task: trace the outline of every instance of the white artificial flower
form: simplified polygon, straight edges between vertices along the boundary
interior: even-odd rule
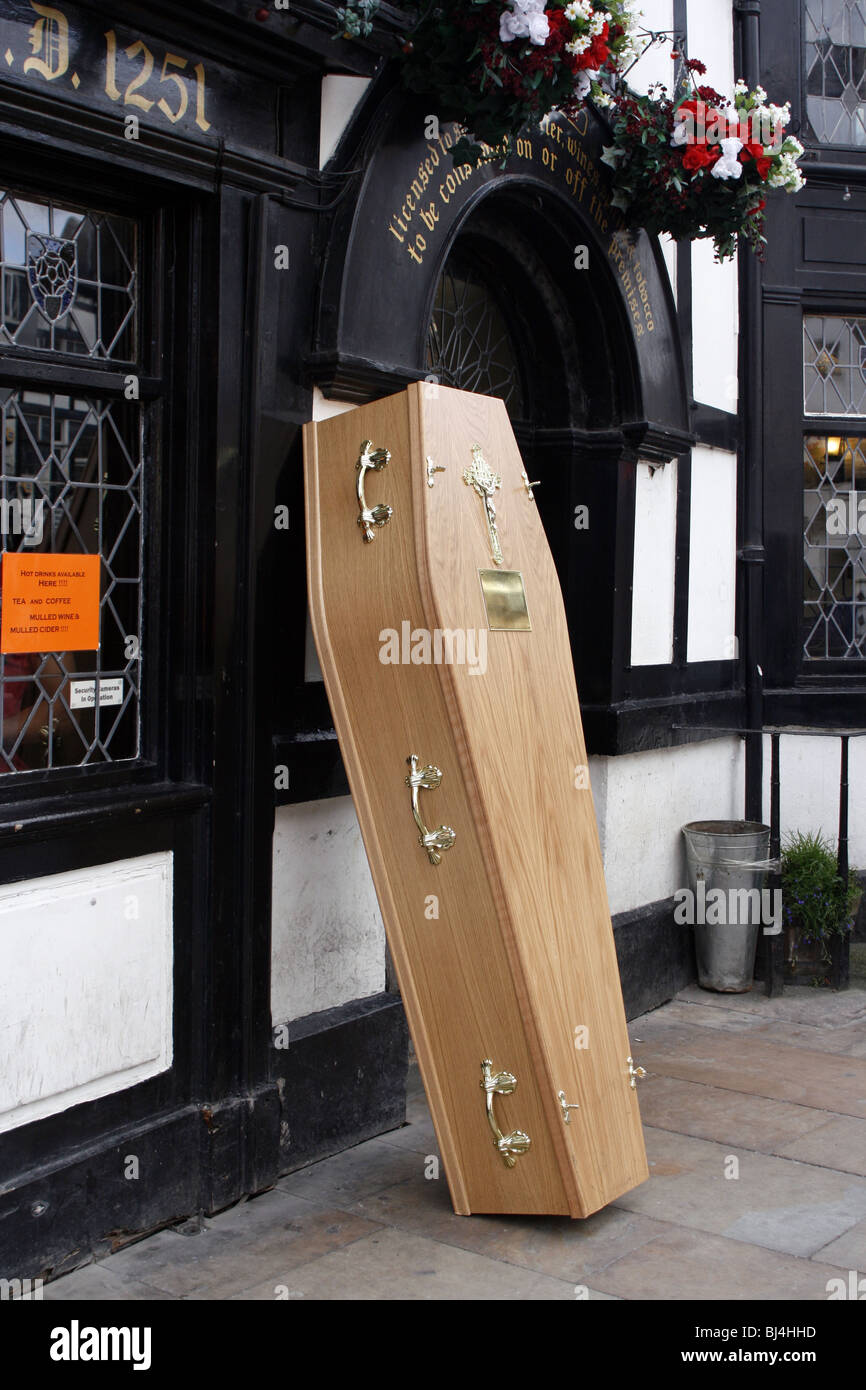
[[[586,51],[591,45],[591,38],[587,35],[580,35],[566,45],[566,51],[575,55],[579,55]]]
[[[588,96],[591,90],[592,80],[588,70],[584,69],[579,71],[576,78],[575,95],[578,100],[583,100]]]
[[[711,168],[712,176],[719,179],[739,179],[742,175],[742,166],[738,158],[739,154],[743,147],[743,142],[736,137],[721,140],[720,145],[722,155]]]
[[[779,158],[777,165],[770,175],[767,181],[770,187],[783,188],[789,192],[796,192],[805,186],[805,179],[798,167],[796,161],[798,156],[790,153],[783,153]]]
[[[734,92],[736,96],[747,95],[749,94],[749,88],[747,83],[742,79],[737,79],[734,88]]]
[[[755,88],[754,95],[759,103],[764,103],[767,99],[767,94],[763,87],[759,86]]]
[[[613,99],[612,94],[602,91],[595,97],[595,103],[597,107],[607,108],[613,105]]]
[[[516,38],[528,35],[528,27],[522,17],[507,9],[500,17],[500,42],[507,43]]]
[[[616,146],[602,146],[601,162],[616,170],[618,160],[624,157],[625,151]]]
[[[550,32],[549,22],[544,12],[529,14],[528,19],[528,35],[532,44],[542,46],[546,43]]]
[[[534,45],[541,46],[546,42],[549,35],[549,22],[544,12],[544,0],[510,0],[513,10],[505,10],[500,18],[500,42],[507,43],[516,38],[529,38]]]

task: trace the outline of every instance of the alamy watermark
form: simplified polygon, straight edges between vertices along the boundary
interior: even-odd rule
[[[23,537],[25,546],[35,546],[41,544],[44,533],[44,499],[20,498],[10,499],[2,498],[0,502],[0,533],[4,538],[11,535]]]
[[[488,629],[413,629],[409,620],[403,620],[399,633],[396,629],[383,629],[379,635],[379,660],[384,665],[436,665],[447,664],[468,666],[470,676],[486,674]]]
[[[674,895],[674,921],[679,925],[763,925],[763,935],[771,936],[782,932],[782,889],[728,889],[716,888],[707,890],[705,880],[698,877],[696,891],[689,888],[677,890]]]

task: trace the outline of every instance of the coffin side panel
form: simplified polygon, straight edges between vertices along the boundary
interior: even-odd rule
[[[488,631],[485,674],[455,664],[443,669],[453,724],[472,731],[467,750],[469,783],[483,852],[495,869],[494,888],[501,896],[500,914],[518,988],[529,1012],[527,1034],[537,1060],[539,1081],[556,1130],[557,1146],[576,1180],[580,1213],[586,1216],[648,1177],[637,1098],[628,1076],[629,1045],[565,614],[558,580],[536,506],[524,486],[520,456],[502,401],[440,388],[440,401],[428,403],[420,386],[408,388],[422,419],[420,448],[447,471],[437,477],[435,506],[416,483],[417,504],[425,519],[419,547],[420,572],[430,586],[426,601],[439,628],[487,628],[479,570],[495,568],[483,501],[462,476],[473,464],[473,443],[502,481],[493,498],[504,569],[522,573],[532,631]],[[579,1106],[565,1126],[558,1095]]]
[[[550,1132],[550,1121],[537,1086],[486,864],[476,833],[461,760],[462,732],[452,727],[442,689],[441,666],[382,663],[383,634],[428,626],[417,580],[412,472],[425,466],[411,451],[406,393],[306,428],[305,437],[309,587],[313,630],[333,714],[456,1211],[568,1215],[570,1208]],[[527,1131],[533,1147],[509,1170],[494,1148],[481,1085],[481,1063],[486,1057],[518,1077],[517,1091],[495,1100],[501,1127]],[[421,792],[422,809],[431,828],[444,823],[456,830],[456,843],[436,867],[429,862],[412,816],[406,759],[411,753],[443,770],[441,788]],[[356,469],[362,439],[391,450],[392,460],[382,472],[367,474],[367,505],[385,502],[394,507],[393,519],[365,544],[357,524]]]

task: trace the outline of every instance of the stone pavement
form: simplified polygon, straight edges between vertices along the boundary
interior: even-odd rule
[[[435,1176],[437,1145],[416,1071],[403,1128],[293,1174],[265,1193],[212,1218],[160,1232],[46,1286],[44,1300],[525,1300],[624,1299],[827,1300],[827,1280],[866,1274],[866,980],[841,994],[799,986],[770,1002],[760,993],[724,997],[690,987],[669,1004],[632,1022],[633,1054],[649,1072],[639,1091],[651,1169],[649,1181],[588,1220],[453,1216],[443,1175]]]

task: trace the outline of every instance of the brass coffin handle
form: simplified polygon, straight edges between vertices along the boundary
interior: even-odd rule
[[[419,832],[419,841],[427,853],[431,864],[438,865],[441,861],[441,853],[453,847],[456,839],[455,832],[448,826],[442,825],[432,832],[428,830],[420,814],[420,790],[438,788],[442,779],[442,772],[431,764],[419,770],[418,763],[418,756],[413,754],[406,760],[411,770],[405,781],[411,792],[412,813]]]
[[[357,519],[358,525],[362,528],[364,541],[369,543],[375,539],[374,527],[381,528],[389,522],[393,514],[393,508],[383,504],[370,509],[367,505],[365,494],[366,475],[369,470],[382,471],[390,461],[391,455],[387,449],[375,449],[370,439],[361,443],[361,452],[356,466],[357,472],[357,497],[360,514]]]
[[[633,1059],[630,1055],[627,1059],[628,1073],[630,1080],[630,1088],[636,1090],[636,1080],[645,1078],[647,1074],[643,1067],[635,1064]]]
[[[531,1146],[530,1136],[517,1129],[510,1134],[503,1135],[496,1121],[494,1110],[494,1095],[507,1095],[513,1093],[517,1085],[517,1079],[508,1072],[494,1073],[491,1059],[487,1059],[482,1062],[482,1080],[480,1084],[485,1092],[487,1118],[494,1137],[494,1146],[502,1157],[507,1168],[514,1168],[518,1157],[528,1152]]]

